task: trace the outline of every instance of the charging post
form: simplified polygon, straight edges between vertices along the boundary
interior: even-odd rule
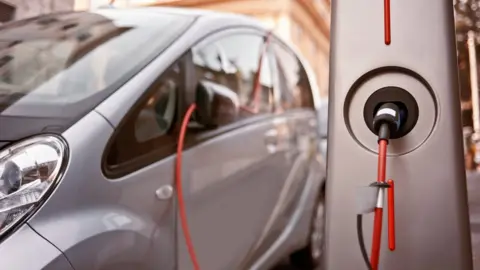
[[[323,270],[352,269],[368,269],[359,246],[365,246],[374,265],[368,266],[375,270],[434,270],[472,269],[472,256],[469,224],[458,85],[453,6],[451,0],[332,0],[332,18],[328,144],[328,175],[326,188],[327,210],[326,243]],[[364,208],[361,245],[358,240],[358,190],[362,187],[375,187],[374,198],[364,200],[373,202],[372,209]],[[380,131],[377,124],[378,119],[387,121],[388,130]],[[387,201],[393,205],[383,209],[383,194],[392,195]],[[389,111],[395,111],[390,121],[388,115],[379,115]],[[379,146],[383,133],[388,134],[387,139]],[[384,179],[395,180],[395,194],[393,198],[393,182]],[[382,218],[388,225],[382,227]],[[371,185],[377,178],[379,184]],[[375,230],[374,225],[373,211],[375,211]],[[382,167],[383,179],[379,176]]]

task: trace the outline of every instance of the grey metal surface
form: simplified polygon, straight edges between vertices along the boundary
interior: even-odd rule
[[[392,66],[410,69],[425,81],[423,85],[405,83],[405,80],[422,81],[389,69],[378,78],[373,75],[368,79],[378,80],[374,87],[402,84],[418,100],[421,118],[410,134],[392,143],[388,158],[387,177],[396,180],[396,217],[397,249],[393,252],[388,251],[386,237],[387,233],[385,212],[383,237],[379,269],[400,270],[441,269],[472,269],[472,262],[461,135],[459,99],[458,94],[452,1],[427,0],[421,1],[411,0],[391,1],[392,44],[387,47],[384,43],[384,12],[383,1],[338,0],[332,2],[331,77],[330,83],[327,205],[326,260],[324,266],[326,270],[365,268],[357,240],[355,204],[355,191],[358,186],[367,185],[376,179],[377,154],[369,148],[376,140],[374,135],[358,122],[362,120],[354,114],[363,114],[362,96],[373,89],[360,85],[353,87],[360,77],[375,69]],[[366,245],[370,251],[373,216],[366,216],[364,224],[364,233]],[[432,112],[432,103],[437,109]],[[409,77],[404,80],[398,77]]]
[[[23,270],[41,269],[48,270],[73,270],[71,266],[63,254],[58,249],[35,232],[26,224],[24,224],[15,232],[0,244],[0,260],[2,269]]]

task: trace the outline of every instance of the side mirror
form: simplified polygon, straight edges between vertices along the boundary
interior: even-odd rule
[[[239,105],[240,103],[237,94],[230,89],[222,85],[207,81],[200,81],[197,86],[196,91],[196,101],[197,107],[195,117],[196,122],[206,127],[214,127],[233,122],[237,119],[239,112]]]

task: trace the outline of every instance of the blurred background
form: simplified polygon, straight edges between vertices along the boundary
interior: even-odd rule
[[[169,6],[207,9],[228,12],[239,13],[254,17],[261,21],[264,25],[295,46],[307,60],[315,73],[320,93],[324,100],[328,100],[329,52],[331,0],[0,0],[0,23],[57,11],[78,10],[88,10],[103,7],[125,8],[143,6]],[[459,76],[460,82],[458,91],[461,97],[461,101],[466,169],[472,171],[480,170],[480,111],[478,89],[478,60],[477,51],[480,41],[480,0],[453,0],[456,16],[456,20]]]

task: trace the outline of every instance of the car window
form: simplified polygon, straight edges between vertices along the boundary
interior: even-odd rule
[[[276,57],[278,68],[278,74],[279,84],[281,91],[281,100],[283,110],[288,110],[300,108],[314,108],[312,92],[306,71],[305,70],[295,53],[279,42],[275,41],[272,45]]]
[[[197,79],[202,80],[206,80],[224,86],[237,95],[240,103],[240,112],[239,119],[241,119],[259,114],[272,112],[273,108],[273,103],[272,88],[273,88],[271,67],[266,55],[266,48],[265,37],[259,35],[243,34],[236,34],[223,37],[205,45],[192,48],[193,60],[196,70]]]
[[[162,74],[159,78],[147,91],[122,122],[118,130],[115,134],[107,153],[107,166],[115,169],[116,166],[131,162],[138,161],[132,170],[145,166],[157,160],[173,153],[176,139],[175,130],[175,125],[178,96],[182,75],[182,70],[179,63],[175,63]]]

